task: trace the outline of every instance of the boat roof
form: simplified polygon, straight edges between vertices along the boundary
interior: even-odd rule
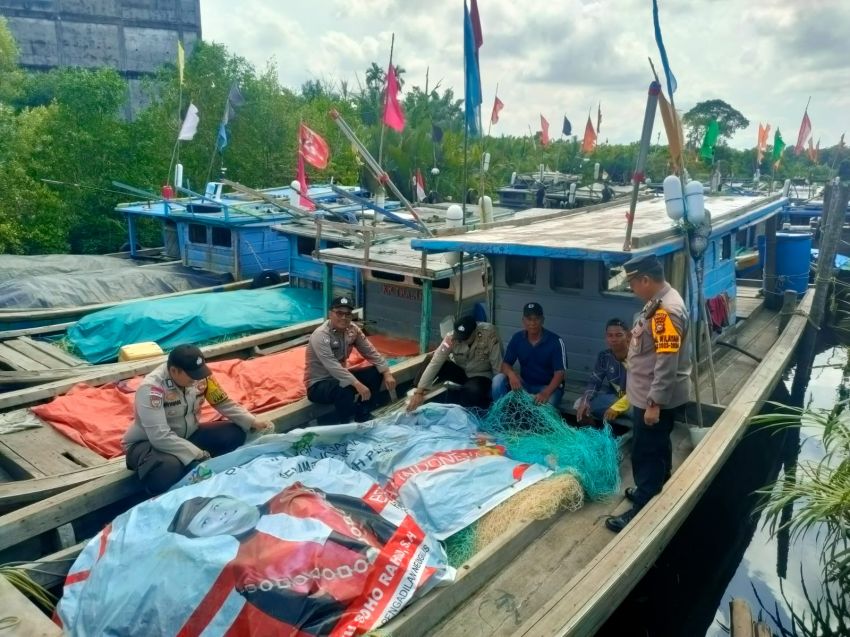
[[[417,238],[412,241],[412,248],[429,252],[462,251],[477,254],[523,256],[545,258],[599,260],[614,263],[621,263],[631,258],[652,253],[659,255],[670,253],[684,248],[682,229],[667,217],[663,197],[638,201],[632,234],[632,251],[623,251],[629,203],[627,198],[615,200],[606,205],[587,210],[559,211],[532,209],[511,220],[489,224],[486,228],[465,231],[428,238]],[[761,222],[774,215],[789,202],[787,198],[777,195],[772,197],[706,196],[705,206],[712,216],[712,238]]]
[[[271,204],[237,192],[229,192],[223,194],[219,201],[200,197],[192,197],[168,200],[158,199],[119,204],[115,210],[121,213],[145,217],[168,218],[178,221],[203,223],[208,225],[231,226],[263,226],[288,220],[295,219],[294,215]],[[310,197],[334,210],[356,212],[361,211],[361,206],[342,198],[327,185],[311,185],[307,191]],[[297,198],[297,193],[289,185],[258,190],[266,195],[286,203]],[[223,204],[220,210],[208,212],[190,212],[187,208],[188,204],[214,206],[219,202]],[[354,194],[365,194],[364,190],[358,187],[337,186]]]

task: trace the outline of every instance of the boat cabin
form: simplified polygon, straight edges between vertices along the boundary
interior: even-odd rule
[[[459,252],[488,258],[493,274],[493,319],[505,343],[520,328],[523,304],[534,301],[543,305],[546,318],[546,327],[562,336],[567,346],[568,369],[590,373],[598,352],[604,348],[604,324],[614,316],[630,323],[643,304],[630,292],[621,265],[630,258],[653,253],[663,260],[668,281],[682,293],[693,288],[695,280],[691,272],[689,286],[685,275],[688,257],[682,230],[667,217],[663,198],[639,201],[635,214],[631,252],[623,249],[629,202],[613,202],[607,206],[586,211],[559,211],[533,210],[517,219],[495,224],[486,229],[468,231],[460,230],[456,234],[414,239],[411,246],[430,258],[442,252]],[[711,212],[712,228],[708,247],[704,255],[704,295],[710,307],[716,307],[714,333],[721,333],[735,324],[736,316],[735,249],[739,233],[776,215],[788,201],[782,197],[752,198],[718,196],[705,199],[705,208]],[[693,315],[698,303],[691,301]]]
[[[217,273],[228,273],[236,280],[250,279],[265,271],[289,273],[292,250],[291,240],[272,229],[272,225],[292,221],[294,214],[271,203],[276,201],[283,205],[296,205],[298,197],[290,186],[257,191],[269,199],[265,201],[244,194],[223,192],[223,184],[211,181],[204,196],[182,199],[142,201],[119,205],[115,210],[127,217],[131,250],[137,250],[137,224],[146,219],[155,219],[161,223],[166,256],[183,260],[183,265]],[[329,186],[315,185],[309,188],[309,196],[314,200],[340,212],[358,211],[362,208],[343,198]],[[356,195],[362,192],[359,188],[346,188]]]

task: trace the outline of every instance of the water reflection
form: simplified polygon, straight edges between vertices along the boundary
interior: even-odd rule
[[[820,429],[803,422],[800,427],[777,429],[755,426],[742,440],[682,528],[645,577],[597,634],[602,635],[706,635],[713,637],[728,635],[729,616],[728,603],[734,596],[746,599],[756,615],[761,615],[776,634],[795,634],[787,630],[792,624],[789,606],[799,614],[810,609],[809,600],[823,596],[820,535],[813,531],[801,537],[790,537],[786,531],[773,536],[757,511],[764,499],[754,492],[780,478],[795,480],[798,462],[819,461],[824,455]],[[850,364],[845,347],[823,338],[810,365],[804,360],[790,370],[770,399],[781,404],[833,409],[838,399],[850,396]],[[782,511],[781,521],[789,520],[793,513],[791,506]]]

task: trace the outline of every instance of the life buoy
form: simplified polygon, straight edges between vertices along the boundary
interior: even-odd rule
[[[264,270],[253,277],[250,289],[254,289],[276,285],[281,283],[281,277],[279,273],[273,270]]]

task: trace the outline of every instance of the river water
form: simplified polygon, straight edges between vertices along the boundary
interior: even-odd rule
[[[698,636],[718,637],[729,634],[729,603],[733,597],[746,598],[756,618],[760,615],[776,635],[791,635],[791,611],[811,614],[808,603],[824,594],[820,559],[823,536],[813,531],[799,538],[789,538],[787,533],[774,536],[757,509],[765,499],[754,492],[771,484],[799,462],[819,461],[824,455],[820,429],[807,425],[785,430],[754,428],[745,436],[694,511],[656,563],[598,633],[604,636]],[[831,409],[839,397],[847,398],[848,374],[848,347],[825,335],[819,342],[809,382],[793,384],[797,364],[792,364],[771,399],[779,403]]]

